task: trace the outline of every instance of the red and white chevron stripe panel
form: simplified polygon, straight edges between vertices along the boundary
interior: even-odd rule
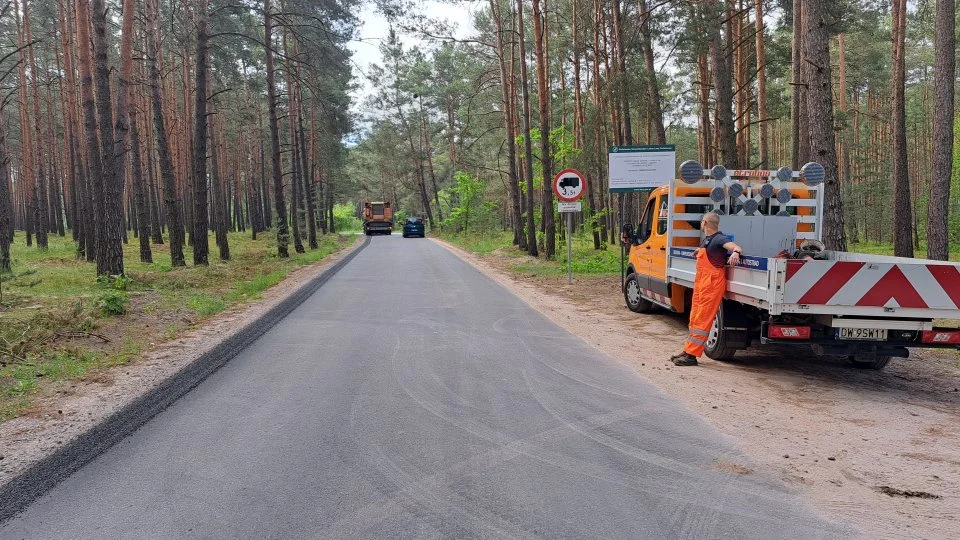
[[[785,303],[798,304],[927,309],[960,309],[960,269],[955,265],[877,263],[838,261],[812,261],[792,260],[787,262],[786,280],[783,291]]]
[[[655,301],[667,306],[672,305],[669,298],[654,292],[648,289],[642,288],[641,291],[644,296]]]

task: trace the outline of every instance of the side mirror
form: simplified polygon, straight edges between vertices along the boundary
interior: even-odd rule
[[[631,223],[625,223],[621,229],[621,244],[629,246],[635,242],[633,227]]]

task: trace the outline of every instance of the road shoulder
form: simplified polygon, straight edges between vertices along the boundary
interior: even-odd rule
[[[510,267],[517,259],[498,255],[478,256],[441,240],[432,239],[510,291],[558,325],[624,364],[705,418],[721,432],[734,438],[756,466],[800,489],[831,519],[852,524],[868,537],[906,537],[951,538],[960,527],[960,361],[955,353],[926,351],[909,360],[896,360],[882,372],[852,370],[840,361],[813,357],[809,349],[752,351],[727,364],[706,359],[696,368],[675,368],[667,359],[682,348],[685,327],[682,318],[665,313],[640,315],[625,309],[617,277],[579,276],[568,286],[565,276],[540,276],[519,274]],[[741,467],[732,472],[748,475],[757,472]]]

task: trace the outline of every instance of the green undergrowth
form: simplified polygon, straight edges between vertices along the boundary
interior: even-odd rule
[[[554,260],[546,260],[542,254],[536,258],[529,256],[512,244],[513,237],[510,231],[493,233],[442,234],[441,238],[469,251],[482,255],[494,253],[514,259],[510,267],[514,272],[532,275],[548,276],[567,275],[567,249],[565,241],[558,241]],[[620,250],[618,246],[611,248],[598,250],[594,249],[592,237],[584,235],[578,235],[573,238],[571,264],[574,275],[620,275]]]
[[[495,253],[527,260],[515,264],[515,271],[544,275],[564,274],[566,270],[566,244],[563,240],[557,243],[555,260],[534,259],[516,249],[512,244],[512,233],[508,231],[493,231],[495,232],[441,233],[439,237],[469,251],[482,255]],[[611,246],[607,249],[597,250],[593,248],[592,237],[581,234],[574,237],[573,248],[573,273],[578,274],[620,274],[620,246]],[[850,252],[881,255],[893,255],[893,244],[861,242],[847,246]],[[960,261],[960,246],[952,246],[949,257],[950,261]],[[916,258],[926,258],[926,246],[922,245],[915,249]],[[563,268],[558,267],[559,262]]]
[[[488,254],[499,249],[511,247],[513,235],[508,231],[494,231],[495,232],[472,233],[451,233],[443,232],[438,235],[442,239],[451,243],[468,251],[479,254]]]
[[[882,243],[860,242],[855,244],[848,244],[848,250],[852,252],[879,255],[893,255],[894,248],[892,243]],[[960,246],[950,245],[949,260],[954,261],[960,261]],[[925,245],[916,246],[914,252],[916,258],[926,258],[927,248]]]
[[[318,237],[319,249],[296,255],[291,245],[291,256],[285,260],[275,256],[274,236],[267,232],[254,241],[248,234],[230,233],[231,260],[220,262],[215,243],[211,243],[210,265],[197,267],[190,265],[192,253],[186,248],[187,267],[172,268],[167,245],[153,245],[154,264],[140,263],[138,241],[133,237],[124,248],[126,275],[96,278],[94,264],[76,260],[74,243],[68,238],[50,237],[48,251],[25,247],[23,234],[18,232],[12,247],[13,272],[0,275],[0,422],[19,415],[31,406],[31,397],[45,386],[63,381],[88,378],[110,367],[128,363],[152,344],[175,338],[181,332],[226,309],[261,298],[264,291],[282,281],[292,270],[315,263],[356,241],[354,236],[329,235]]]

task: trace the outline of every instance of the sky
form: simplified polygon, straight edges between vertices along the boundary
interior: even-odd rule
[[[383,63],[379,50],[380,42],[386,39],[389,31],[389,24],[384,16],[376,12],[375,6],[369,1],[364,3],[362,10],[358,17],[361,22],[359,35],[360,39],[351,43],[349,47],[353,51],[354,73],[354,81],[358,88],[353,91],[353,113],[361,110],[364,98],[372,93],[372,88],[365,76],[370,64]],[[456,24],[455,37],[464,38],[473,32],[471,9],[477,9],[481,3],[476,1],[463,1],[454,5],[427,0],[422,0],[423,12],[431,17],[443,19]],[[422,42],[415,35],[400,33],[401,42],[407,47]]]

